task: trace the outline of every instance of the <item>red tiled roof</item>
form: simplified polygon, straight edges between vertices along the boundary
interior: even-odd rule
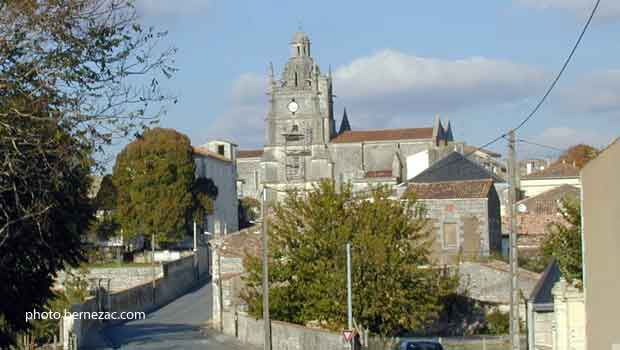
[[[370,171],[366,172],[366,178],[375,178],[388,177],[392,177],[392,170],[380,170],[376,171]]]
[[[193,147],[193,153],[209,157],[223,161],[230,162],[231,162],[231,160],[215,152],[213,152],[203,147]]]
[[[408,194],[414,192],[417,199],[452,199],[475,198],[486,198],[493,185],[493,180],[475,180],[473,181],[443,182],[429,183],[414,183],[409,185],[406,192]]]
[[[251,158],[262,157],[263,153],[263,150],[261,149],[257,149],[255,150],[238,150],[237,154],[237,158]]]
[[[407,129],[389,129],[377,130],[355,131],[346,131],[331,140],[331,143],[352,143],[368,141],[400,140],[419,139],[431,139],[433,136],[433,128],[411,128]]]
[[[535,172],[523,177],[523,179],[538,178],[545,178],[568,177],[579,177],[579,168],[570,163],[559,162],[555,162],[548,167],[542,170]]]

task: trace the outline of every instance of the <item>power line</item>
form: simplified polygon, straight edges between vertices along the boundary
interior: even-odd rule
[[[559,80],[563,74],[575,53],[583,38],[598,8],[601,0],[596,0],[594,7],[591,12],[589,17],[582,30],[569,55],[565,61],[561,69],[543,96],[532,111],[528,115],[517,127],[512,130],[516,131],[522,127],[529,121],[540,108],[556,85]]]
[[[543,144],[525,140],[526,139],[517,139],[518,142],[532,145],[548,149],[560,152],[564,152],[565,150],[566,149],[561,149],[556,147]]]

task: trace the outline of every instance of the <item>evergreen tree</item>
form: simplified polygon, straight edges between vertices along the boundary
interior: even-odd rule
[[[149,236],[154,233],[158,243],[173,243],[185,238],[193,219],[201,220],[212,207],[210,196],[217,194],[212,182],[207,179],[195,179],[196,170],[193,158],[193,150],[188,137],[171,129],[155,128],[147,131],[128,145],[117,157],[113,173],[113,182],[118,191],[115,215],[128,240],[141,233]]]

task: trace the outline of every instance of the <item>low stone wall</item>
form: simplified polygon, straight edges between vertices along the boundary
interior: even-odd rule
[[[137,266],[121,267],[99,268],[90,268],[87,277],[92,288],[96,288],[99,283],[101,287],[107,289],[109,279],[109,290],[115,292],[135,287],[153,280],[153,275],[157,278],[163,277],[163,268],[161,264],[157,264],[154,266]],[[66,272],[60,272],[57,277],[56,282],[57,286],[61,287],[66,278]]]
[[[72,311],[93,312],[97,311],[118,312],[149,312],[174,300],[188,291],[197,284],[200,279],[209,275],[208,247],[201,247],[196,254],[174,261],[162,264],[162,275],[155,282],[151,281],[122,291],[101,295],[99,299],[95,298],[89,300],[82,304],[73,306]],[[75,334],[79,345],[83,345],[83,341],[87,338],[90,332],[97,332],[103,325],[102,321],[66,318],[63,322],[63,342],[67,343],[69,332]],[[120,320],[106,321],[105,325],[124,322]]]
[[[293,324],[276,321],[272,321],[271,327],[272,339],[272,350],[326,350],[341,349],[346,345],[341,334],[315,329],[308,328]],[[239,312],[235,318],[235,314],[230,312],[224,312],[223,317],[224,333],[230,335],[235,336],[243,343],[258,346],[262,346],[264,341],[264,326],[262,320],[258,320]]]

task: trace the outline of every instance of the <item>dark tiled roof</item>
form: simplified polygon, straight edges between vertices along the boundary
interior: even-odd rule
[[[477,198],[487,198],[493,186],[493,180],[482,180],[480,181],[468,181],[448,182],[426,183],[413,183],[408,186],[406,194],[410,194],[415,193],[416,199],[454,199]]]
[[[376,171],[370,171],[366,172],[366,178],[373,178],[388,177],[392,177],[392,170],[380,170]]]
[[[200,155],[209,157],[223,161],[230,162],[231,162],[231,160],[215,152],[213,152],[203,147],[193,147],[193,152]]]
[[[579,177],[579,168],[570,163],[557,162],[552,164],[548,167],[542,170],[535,172],[523,177],[523,179],[542,178],[572,177]]]
[[[409,140],[412,139],[432,139],[433,135],[433,128],[410,128],[408,129],[389,129],[377,130],[355,131],[346,131],[338,135],[338,136],[331,140],[331,143],[353,143],[369,141]]]
[[[263,151],[262,149],[258,149],[256,150],[238,150],[237,153],[237,158],[249,158],[262,157],[263,153]]]
[[[551,292],[555,284],[561,279],[561,273],[558,264],[554,259],[546,268],[531,294],[529,299],[532,301],[534,307],[534,311],[553,311],[553,296]]]
[[[496,182],[504,182],[502,179],[492,174],[482,166],[475,162],[466,158],[461,154],[457,152],[452,152],[447,156],[436,162],[428,168],[410,180],[410,182],[419,183],[430,183],[437,182],[458,181],[485,180],[491,179]]]

